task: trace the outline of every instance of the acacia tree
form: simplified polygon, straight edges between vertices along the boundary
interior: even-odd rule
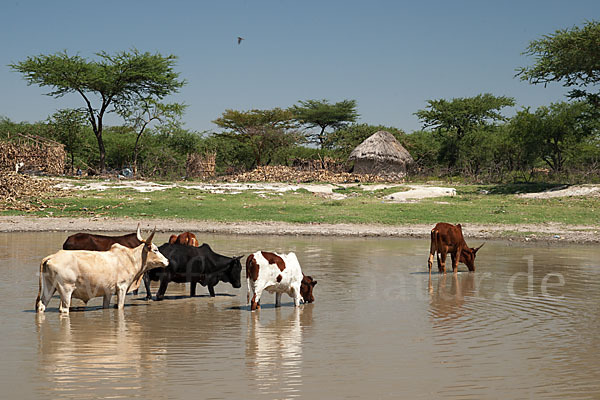
[[[256,165],[259,166],[265,162],[274,151],[282,147],[289,146],[297,142],[297,138],[294,131],[290,130],[293,128],[292,111],[275,108],[270,110],[259,110],[255,109],[248,111],[239,111],[228,109],[223,113],[221,117],[213,121],[216,125],[227,130],[224,134],[238,138],[248,144],[252,149]]]
[[[299,105],[293,105],[290,109],[294,116],[294,119],[301,125],[305,126],[309,129],[319,128],[320,130],[316,132],[310,131],[307,134],[307,138],[310,142],[318,144],[322,150],[327,140],[327,135],[325,131],[328,128],[340,128],[346,124],[351,122],[355,122],[359,115],[356,111],[356,100],[345,100],[331,105],[327,100],[307,100],[305,101],[299,101]]]
[[[517,75],[522,80],[527,81],[532,84],[547,84],[553,82],[563,82],[563,86],[573,88],[569,93],[569,97],[575,99],[585,99],[594,105],[596,109],[600,108],[600,92],[589,91],[587,87],[593,87],[600,83],[600,23],[596,21],[588,21],[581,27],[558,30],[554,33],[537,40],[531,41],[523,55],[535,57],[535,63],[531,66],[519,68]]]
[[[444,99],[436,100],[428,100],[427,109],[417,111],[415,115],[423,122],[423,128],[432,128],[438,133],[442,143],[442,148],[440,154],[448,163],[448,167],[454,167],[458,161],[461,143],[464,137],[473,131],[492,126],[497,121],[503,121],[507,119],[499,113],[501,109],[508,106],[514,106],[515,102],[513,98],[503,96],[497,97],[487,93],[468,98],[455,98],[449,101]]]
[[[106,113],[114,111],[117,104],[121,109],[130,108],[142,99],[150,98],[161,100],[168,95],[178,91],[186,82],[178,79],[179,74],[172,70],[176,60],[175,55],[163,56],[159,54],[142,53],[135,49],[129,52],[124,51],[111,55],[105,52],[95,53],[99,60],[87,60],[77,55],[69,56],[66,51],[50,55],[31,56],[24,61],[9,65],[12,69],[23,74],[29,85],[35,84],[39,86],[53,88],[47,95],[58,98],[71,93],[77,93],[84,99],[87,116],[97,140],[100,158],[99,167],[101,171],[105,171],[105,149],[102,137],[103,129],[103,119]]]
[[[589,125],[584,117],[587,113],[590,105],[584,102],[577,102],[571,103],[562,102],[553,103],[548,107],[544,106],[540,107],[533,113],[527,108],[520,111],[512,119],[510,125],[510,132],[514,140],[524,152],[528,164],[532,165],[535,160],[542,159],[553,172],[562,172],[565,164],[574,154],[580,143],[593,132],[593,128]]]
[[[65,146],[65,149],[69,155],[71,160],[70,171],[73,172],[75,155],[76,151],[84,144],[83,135],[86,119],[86,111],[79,109],[63,109],[58,111],[48,118],[49,125],[53,132],[53,136]]]
[[[136,133],[136,137],[132,157],[133,176],[137,175],[137,162],[140,146],[140,139],[150,124],[155,122],[164,127],[178,128],[180,124],[179,118],[182,116],[186,106],[180,103],[161,103],[150,97],[140,100],[136,103],[124,108],[117,104],[117,111],[124,119],[127,125],[131,127]]]

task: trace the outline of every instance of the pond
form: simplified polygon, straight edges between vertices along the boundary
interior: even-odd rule
[[[128,295],[124,310],[101,309],[102,298],[91,300],[85,310],[77,299],[69,315],[58,314],[58,298],[52,299],[45,314],[35,314],[40,259],[60,248],[68,233],[0,233],[0,271],[2,359],[0,366],[0,387],[4,398],[90,399],[95,398],[281,398],[464,398],[595,398],[600,396],[600,272],[598,247],[573,245],[561,246],[489,242],[478,252],[476,273],[469,273],[461,263],[458,275],[427,274],[428,241],[414,239],[199,235],[198,239],[223,255],[247,255],[257,250],[296,252],[304,271],[319,281],[314,291],[315,303],[294,308],[292,299],[284,295],[281,308],[274,308],[275,295],[264,293],[261,311],[250,312],[246,304],[246,283],[239,290],[220,282],[215,299],[209,297],[206,288],[198,287],[198,297],[190,298],[186,285],[171,283],[164,302],[146,301],[143,288],[138,296]],[[154,243],[163,243],[169,235],[158,233]]]

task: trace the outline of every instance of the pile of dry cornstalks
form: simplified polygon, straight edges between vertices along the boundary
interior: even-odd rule
[[[0,171],[0,210],[9,210],[34,211],[46,208],[42,200],[52,197],[60,196],[64,191],[54,187],[55,182],[48,179],[42,179],[20,174],[12,171]]]
[[[371,175],[354,174],[343,172],[333,172],[323,169],[319,170],[307,171],[285,166],[260,166],[250,171],[218,178],[228,182],[291,182],[298,183],[317,182],[340,183],[351,183],[358,182],[362,183],[377,182],[385,182],[390,180],[379,176]]]

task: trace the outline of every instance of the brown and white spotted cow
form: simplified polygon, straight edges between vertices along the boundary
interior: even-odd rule
[[[276,294],[276,298],[275,307],[281,306],[281,294],[286,293],[294,299],[294,305],[299,306],[302,301],[306,303],[311,303],[315,300],[312,293],[313,287],[318,283],[311,276],[307,276],[302,273],[301,268],[295,253],[279,254],[270,252],[258,251],[248,256],[246,263],[246,274],[248,289],[247,302],[251,303],[251,311],[260,308],[260,298],[264,290]]]

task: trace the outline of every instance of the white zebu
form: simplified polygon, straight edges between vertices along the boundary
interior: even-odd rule
[[[59,309],[61,313],[68,313],[72,297],[80,299],[86,303],[92,298],[103,297],[103,308],[108,308],[112,295],[117,294],[117,308],[123,309],[127,291],[138,282],[146,271],[155,268],[168,266],[168,261],[159,251],[156,245],[152,244],[153,232],[144,243],[135,248],[128,248],[116,243],[107,251],[69,250],[61,250],[43,259],[40,265],[39,289],[36,305],[36,312],[43,312],[57,289],[61,299]]]

